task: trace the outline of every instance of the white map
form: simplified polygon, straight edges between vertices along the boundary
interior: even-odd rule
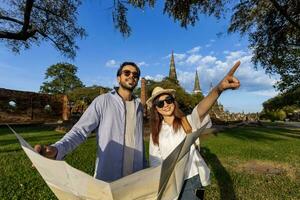
[[[71,166],[64,161],[53,160],[46,158],[35,152],[33,148],[17,133],[10,127],[9,127],[18,139],[23,149],[49,187],[57,197],[60,200],[170,200],[177,199],[180,193],[184,179],[184,169],[188,159],[190,148],[206,127],[207,124],[200,129],[187,135],[185,139],[181,142],[163,162],[160,166],[145,169],[130,175],[109,183],[96,179],[89,175]]]

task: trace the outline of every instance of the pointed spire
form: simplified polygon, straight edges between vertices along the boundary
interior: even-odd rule
[[[213,85],[211,81],[210,83],[210,91],[212,91],[213,87]]]
[[[176,71],[174,58],[173,49],[172,52],[170,63],[169,78],[172,79],[177,80],[177,76]]]
[[[195,77],[194,88],[193,93],[196,94],[201,93],[202,92],[200,87],[200,83],[198,75],[197,70],[196,71]]]

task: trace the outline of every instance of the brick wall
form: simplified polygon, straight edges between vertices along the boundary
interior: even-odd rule
[[[66,96],[62,95],[55,95],[43,94],[31,92],[12,90],[0,88],[0,123],[25,123],[48,122],[53,122],[62,119],[66,120],[68,112],[67,105],[67,101]]]

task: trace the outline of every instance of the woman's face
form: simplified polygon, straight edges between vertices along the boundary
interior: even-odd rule
[[[159,113],[163,116],[169,116],[173,115],[175,107],[174,100],[174,98],[170,95],[166,94],[162,94],[164,95],[159,96],[154,102],[156,108]]]

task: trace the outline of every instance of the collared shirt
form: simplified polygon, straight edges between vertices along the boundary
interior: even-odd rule
[[[150,161],[150,166],[156,166],[160,165],[163,160],[172,152],[181,141],[185,138],[186,134],[182,126],[176,133],[171,125],[169,125],[163,121],[161,129],[159,133],[159,146],[154,144],[152,139],[152,135],[150,135],[150,143],[149,147]],[[205,162],[198,151],[193,144],[190,149],[190,153],[189,157],[188,162],[185,169],[185,180],[190,178],[198,174],[200,175],[201,185],[205,186],[209,184],[210,171]],[[192,114],[188,115],[187,119],[191,126],[193,131],[197,130],[207,123],[209,123],[207,127],[208,129],[211,125],[211,121],[209,115],[206,115],[202,122],[200,119],[197,110],[197,106],[193,110]]]
[[[97,155],[95,165],[95,172],[94,177],[101,180],[109,182],[116,180],[123,177],[124,141],[125,143],[125,128],[126,118],[125,105],[123,100],[114,89],[111,92],[98,96],[90,105],[81,117],[80,119],[64,137],[53,145],[58,149],[57,159],[60,160],[68,153],[75,149],[80,144],[85,141],[92,131],[96,130],[97,147]],[[134,98],[135,106],[136,122],[134,138],[135,142],[133,164],[133,172],[143,169],[147,164],[144,153],[143,132],[143,107],[138,98]]]

